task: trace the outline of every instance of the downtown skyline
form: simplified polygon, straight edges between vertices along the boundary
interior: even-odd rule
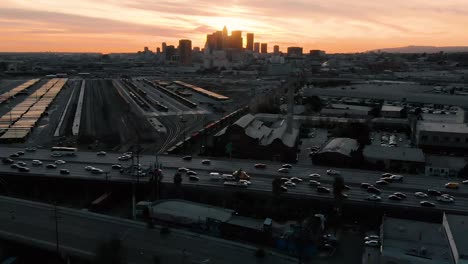
[[[282,1],[250,1],[242,0],[224,1],[222,7],[217,1],[205,0],[194,2],[182,0],[149,1],[145,0],[103,0],[98,3],[90,0],[69,0],[65,1],[47,0],[3,0],[0,4],[0,51],[12,52],[17,51],[100,52],[104,53],[121,52],[134,52],[147,45],[153,51],[163,43],[176,44],[179,39],[191,39],[194,46],[204,47],[207,34],[220,29],[226,24],[229,31],[236,30],[243,30],[244,48],[246,43],[246,32],[255,32],[255,41],[269,43],[270,53],[274,45],[279,45],[283,51],[289,46],[303,46],[304,50],[317,49],[325,50],[329,53],[348,52],[360,52],[376,49],[412,45],[463,46],[468,44],[468,34],[463,28],[468,22],[468,3],[460,0],[453,0],[435,3],[419,0],[408,0],[380,1],[362,0],[357,3],[341,0],[318,0],[313,2],[305,0],[290,1],[286,4]]]

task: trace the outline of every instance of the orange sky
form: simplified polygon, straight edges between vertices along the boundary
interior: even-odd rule
[[[458,46],[468,45],[468,0],[446,0],[442,1],[420,0],[287,0],[225,0],[221,1],[207,0],[19,0],[0,0],[0,51],[64,51],[87,52],[135,52],[147,45],[152,51],[164,41],[171,45],[177,45],[178,39],[187,38],[192,39],[193,45],[203,47],[206,35],[227,25],[229,31],[238,30],[255,33],[255,41],[269,43],[269,51],[275,45],[280,45],[281,50],[285,50],[287,46],[303,46],[305,51],[312,49],[323,49],[330,53],[341,52],[355,52],[381,48],[411,45]]]

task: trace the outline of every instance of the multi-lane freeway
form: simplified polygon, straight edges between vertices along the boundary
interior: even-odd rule
[[[167,235],[160,235],[160,227],[157,226],[153,229],[148,229],[144,223],[106,216],[69,208],[59,207],[55,209],[52,205],[7,197],[0,196],[0,237],[7,240],[12,240],[55,251],[57,245],[56,226],[58,231],[59,252],[70,255],[90,259],[96,254],[96,250],[99,244],[108,241],[112,238],[117,238],[121,240],[126,250],[128,263],[152,263],[154,255],[160,257],[163,263],[258,263],[254,255],[256,248],[251,246],[180,230],[173,230]],[[265,263],[297,263],[295,259],[272,252],[265,257]]]
[[[386,186],[378,186],[382,191],[381,195],[382,200],[378,202],[372,202],[365,200],[370,194],[359,186],[364,182],[373,184],[381,178],[382,172],[347,169],[339,169],[347,185],[351,187],[348,193],[347,202],[380,206],[416,208],[421,208],[420,201],[427,200],[435,203],[437,207],[426,210],[442,210],[453,213],[468,214],[468,185],[461,185],[458,190],[447,189],[443,186],[450,180],[442,178],[431,177],[420,175],[404,175],[403,182],[394,182]],[[190,181],[188,177],[184,178],[183,184],[211,188],[235,188],[233,187],[224,187],[223,182],[210,181],[209,172],[230,173],[241,168],[252,176],[251,184],[245,191],[272,192],[272,179],[278,176],[287,177],[296,176],[305,180],[294,187],[289,187],[286,195],[293,195],[306,196],[316,199],[333,200],[333,194],[322,194],[317,192],[316,188],[307,184],[309,174],[316,173],[321,175],[319,181],[323,187],[331,187],[335,177],[326,174],[327,167],[309,166],[293,166],[289,173],[278,173],[281,164],[272,162],[262,162],[268,165],[263,169],[254,169],[256,161],[244,160],[224,160],[212,159],[210,165],[203,165],[200,158],[194,158],[190,161],[186,161],[178,156],[161,155],[156,158],[163,168],[164,182],[173,182],[172,176],[181,166],[197,171],[200,181]],[[74,157],[61,157],[68,163],[61,165],[56,169],[48,169],[44,166],[59,158],[52,158],[49,150],[39,149],[35,152],[27,152],[15,160],[25,161],[31,170],[25,173],[37,176],[68,177],[105,180],[105,174],[93,174],[83,168],[90,165],[106,171],[110,181],[135,181],[132,177],[111,168],[112,164],[120,164],[125,167],[131,165],[131,161],[118,162],[119,153],[109,153],[105,156],[97,156],[95,152],[80,152]],[[425,192],[429,189],[436,189],[455,197],[455,202],[451,203],[438,202],[435,197],[419,198],[414,195],[415,192]],[[155,163],[156,156],[144,155],[139,158],[142,167],[148,167]],[[401,201],[388,200],[388,196],[398,191],[406,194],[407,198]],[[10,174],[21,173],[16,169],[12,169],[9,164],[0,165],[0,172]],[[0,157],[5,157],[22,149],[16,148],[1,148]],[[44,162],[44,165],[35,167],[31,166],[31,160],[38,159]],[[60,168],[65,168],[70,171],[70,175],[62,175],[58,172]],[[149,179],[143,177],[139,181],[145,181]]]

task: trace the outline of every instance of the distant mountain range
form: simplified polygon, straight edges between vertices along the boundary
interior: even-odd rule
[[[372,52],[378,52],[378,51],[390,53],[437,53],[441,51],[449,53],[460,52],[468,52],[468,46],[449,46],[445,47],[427,46],[405,46],[407,47],[390,48],[386,48],[369,51]]]

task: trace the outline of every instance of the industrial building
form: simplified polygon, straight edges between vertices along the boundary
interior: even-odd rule
[[[364,159],[368,162],[377,166],[384,166],[379,169],[384,169],[390,171],[406,172],[415,173],[422,173],[425,169],[425,158],[424,154],[422,150],[418,148],[396,147],[387,147],[375,145],[368,145],[364,147],[363,153]]]
[[[454,177],[456,177],[459,171],[468,163],[468,160],[463,157],[441,156],[428,155],[426,158],[425,173],[426,176]]]
[[[439,150],[444,149],[468,149],[468,127],[466,123],[442,123],[434,122],[418,121],[416,128],[416,135],[415,137],[417,145],[423,148],[430,148]]]
[[[292,162],[296,160],[297,156],[297,146],[299,131],[293,123],[292,118],[288,123],[285,119],[271,123],[265,122],[253,115],[247,114],[231,125],[223,129],[214,136],[213,148],[216,155],[226,155],[226,145],[232,146],[232,151],[230,155],[237,158],[244,158],[261,159],[283,161]]]
[[[359,146],[358,142],[354,139],[348,138],[334,138],[327,142],[324,146],[318,153],[313,156],[313,162],[317,164],[329,165],[338,166],[347,166],[351,165],[354,152],[358,150]]]
[[[405,111],[404,107],[399,106],[387,105],[383,105],[380,112],[381,116],[385,118],[401,118],[405,117],[404,112]]]

